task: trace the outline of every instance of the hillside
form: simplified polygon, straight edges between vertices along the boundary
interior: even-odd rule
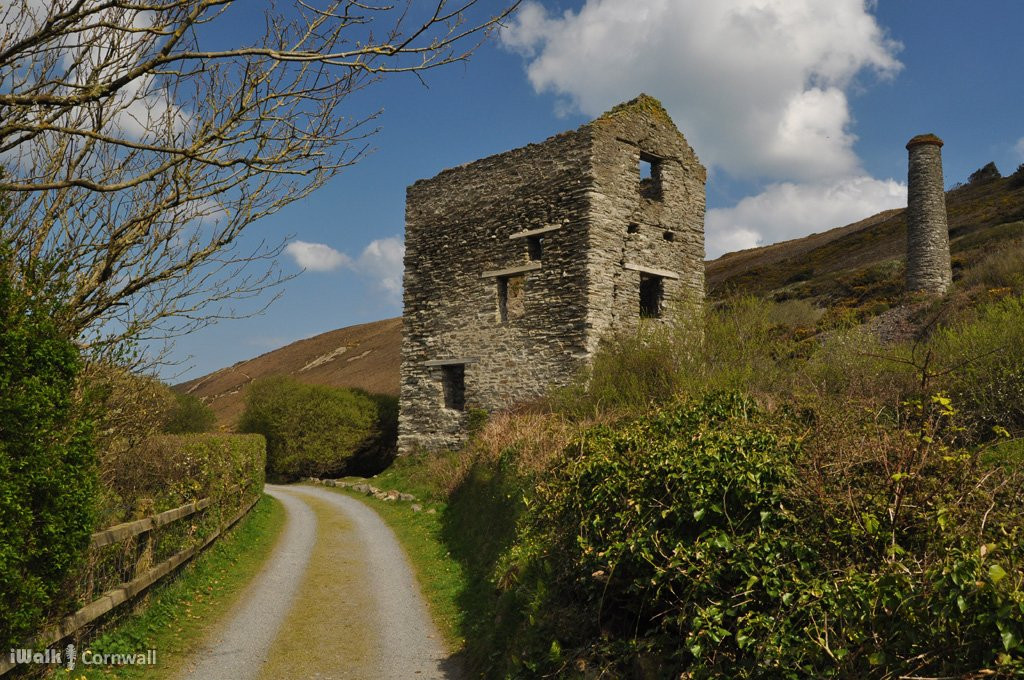
[[[855,307],[868,303],[893,302],[902,292],[906,226],[905,209],[883,212],[853,224],[797,239],[728,254],[708,263],[706,271],[709,296],[719,298],[734,293],[749,293],[781,299],[807,299],[822,307],[842,306]],[[968,268],[1002,245],[1024,237],[1024,173],[965,185],[947,192],[947,210],[955,280]]]
[[[398,395],[401,333],[401,318],[394,318],[334,330],[305,339],[176,386],[175,390],[196,395],[212,407],[221,425],[232,426],[243,410],[244,387],[253,380],[269,376],[288,375],[307,383],[361,388],[369,392],[393,395]]]
[[[860,221],[806,237],[724,255],[706,265],[708,293],[714,299],[737,293],[772,297],[777,300],[805,299],[823,307],[845,307],[868,316],[885,310],[902,295],[903,260],[906,224],[904,209],[886,211]],[[176,389],[196,395],[212,406],[221,424],[230,427],[242,411],[244,386],[256,378],[274,375],[291,375],[307,383],[357,387],[371,392],[398,395],[402,319],[396,318],[334,330],[306,339],[179,385]],[[1012,177],[976,182],[947,191],[947,205],[955,279],[1004,245],[1024,238],[1024,174],[1018,172]]]

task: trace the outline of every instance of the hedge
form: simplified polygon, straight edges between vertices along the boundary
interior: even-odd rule
[[[305,476],[326,477],[341,475],[349,471],[351,463],[365,456],[367,451],[385,451],[382,440],[395,435],[389,424],[395,413],[387,400],[377,399],[359,390],[304,384],[286,376],[257,380],[249,387],[246,397],[246,408],[239,425],[240,431],[263,434],[267,439],[268,474],[271,478],[289,481]]]
[[[5,255],[0,251],[0,602],[4,603],[0,624],[0,649],[9,649],[34,632],[49,612],[62,607],[67,601],[64,583],[83,558],[93,526],[93,503],[96,482],[95,459],[91,438],[91,423],[81,413],[73,392],[81,364],[77,348],[53,323],[55,307],[42,304],[45,293],[34,298],[21,292],[6,275]]]

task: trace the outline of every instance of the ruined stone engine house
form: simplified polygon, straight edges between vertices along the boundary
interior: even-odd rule
[[[658,101],[643,94],[574,131],[442,172],[407,188],[403,331],[399,433],[399,452],[455,446],[464,439],[471,410],[496,411],[540,396],[551,386],[569,383],[591,358],[601,338],[612,331],[633,328],[644,318],[663,324],[688,312],[687,306],[702,303],[704,292],[704,223],[706,170]]]

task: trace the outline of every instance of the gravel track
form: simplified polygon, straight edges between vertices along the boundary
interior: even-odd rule
[[[262,677],[375,679],[382,678],[460,678],[459,668],[448,656],[423,600],[408,560],[393,533],[374,511],[356,499],[316,487],[267,485],[266,492],[282,502],[288,516],[273,555],[182,676],[189,680],[254,679]]]

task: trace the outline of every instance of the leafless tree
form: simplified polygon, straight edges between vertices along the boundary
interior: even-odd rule
[[[387,0],[295,0],[283,3],[225,0],[0,0],[0,148],[2,209],[0,240],[8,242],[26,286],[60,285],[67,302],[61,324],[85,346],[100,350],[121,345],[123,340],[172,337],[233,313],[227,301],[256,295],[282,278],[274,263],[281,245],[264,244],[254,250],[240,250],[237,238],[249,224],[309,194],[364,154],[376,114],[349,115],[358,108],[345,99],[386,76],[403,73],[416,74],[464,60],[519,2],[508,0],[487,11],[480,0]],[[231,43],[256,16],[260,26],[244,44]]]

